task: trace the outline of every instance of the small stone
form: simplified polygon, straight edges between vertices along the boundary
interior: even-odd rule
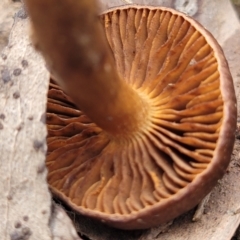
[[[5,119],[5,115],[3,114],[4,113],[0,114],[0,119],[4,120]]]

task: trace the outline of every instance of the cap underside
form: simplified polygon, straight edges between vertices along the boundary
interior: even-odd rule
[[[233,90],[230,74],[227,79],[223,79],[219,66],[225,59],[218,56],[223,53],[214,47],[217,43],[199,24],[192,25],[193,20],[175,11],[162,8],[154,9],[129,7],[116,10],[112,10],[99,17],[104,27],[107,39],[114,55],[117,70],[121,78],[133,87],[138,94],[151,105],[150,116],[150,123],[139,132],[128,138],[112,138],[89,119],[84,113],[77,109],[68,96],[52,80],[48,94],[47,124],[48,128],[48,147],[47,164],[49,172],[48,181],[53,192],[80,213],[98,218],[111,225],[122,228],[145,228],[162,223],[175,217],[195,206],[210,190],[222,175],[228,163],[234,139],[225,142],[229,150],[225,156],[220,156],[218,149],[219,137],[222,129],[234,124],[234,111],[231,123],[224,121],[225,96],[221,87],[221,81],[227,81]],[[216,163],[216,158],[220,166],[214,174],[212,165]],[[233,125],[229,135],[231,137],[235,131]],[[194,193],[194,188],[198,188],[196,197]]]

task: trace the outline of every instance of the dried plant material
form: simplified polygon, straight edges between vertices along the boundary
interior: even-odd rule
[[[80,239],[77,235],[72,223],[63,211],[55,207],[52,215],[52,198],[46,181],[47,171],[45,164],[46,146],[46,140],[47,131],[45,123],[46,97],[48,88],[49,74],[41,57],[32,47],[29,37],[29,22],[23,8],[16,14],[14,26],[10,35],[9,44],[2,53],[0,59],[0,149],[1,153],[0,162],[0,213],[1,217],[0,232],[1,239],[8,240],[48,240],[52,239],[56,240],[61,239],[75,240]]]
[[[143,234],[142,235],[139,239],[140,240],[151,240],[158,239],[161,235],[163,233],[169,231],[170,228],[173,222],[174,221],[171,221],[165,224],[163,224],[157,227],[151,228]]]
[[[205,196],[203,200],[199,203],[197,208],[192,219],[192,221],[196,221],[194,222],[201,220],[205,210],[205,208],[209,200],[211,193],[209,193],[209,194]]]
[[[46,181],[47,171],[45,165],[46,144],[45,139],[47,134],[47,130],[45,124],[41,119],[45,112],[46,98],[49,74],[44,67],[44,63],[41,57],[31,46],[28,35],[29,21],[25,18],[16,17],[14,27],[11,33],[8,46],[3,51],[0,58],[0,148],[1,155],[0,160],[0,214],[1,218],[0,231],[1,239],[7,240],[26,239],[37,240],[42,239],[47,240],[51,240],[51,232],[48,225],[51,214],[51,197]]]
[[[71,221],[66,214],[66,213],[61,207],[61,206],[54,204],[52,215],[50,223],[50,227],[52,231],[53,239],[54,240],[60,240],[64,239],[73,240],[81,240],[81,239],[78,235]]]
[[[1,52],[3,48],[7,45],[8,37],[13,24],[13,16],[16,11],[19,10],[19,9],[21,5],[19,2],[14,2],[10,0],[2,0],[0,4],[0,52]]]

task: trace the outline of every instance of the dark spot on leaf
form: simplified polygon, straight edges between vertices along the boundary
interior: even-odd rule
[[[22,130],[23,126],[24,128],[24,123],[20,123],[18,127],[17,128],[18,131]]]
[[[43,142],[38,140],[34,140],[33,145],[34,149],[37,151],[41,148],[43,147]]]
[[[40,121],[45,124],[46,122],[46,113],[44,112],[41,116]]]
[[[31,236],[32,234],[32,232],[29,227],[23,227],[22,229],[22,233],[26,236]]]
[[[6,83],[10,81],[11,80],[10,73],[8,69],[8,68],[5,67],[5,68],[1,70],[1,76],[4,83]]]
[[[5,119],[5,115],[3,114],[4,113],[0,114],[0,119],[4,120]]]
[[[14,227],[17,228],[21,228],[22,225],[21,222],[17,221],[16,223],[15,221]]]
[[[1,54],[1,58],[4,60],[8,59],[7,58],[7,55],[3,54]]]
[[[22,237],[21,234],[22,233],[20,233],[16,231],[10,234],[10,239],[13,240],[22,240],[21,237]]]
[[[28,61],[24,59],[23,59],[21,63],[23,68],[29,67],[28,66]]]
[[[40,165],[39,165],[37,169],[37,173],[40,174],[44,172],[46,168],[45,165],[46,164],[42,164]]]
[[[0,123],[0,129],[1,131],[4,127],[2,123]]]
[[[45,215],[47,212],[47,210],[42,210],[42,214]]]
[[[21,74],[22,70],[19,68],[15,69],[14,68],[13,75],[15,76],[19,76]]]
[[[184,2],[183,5],[185,8],[189,3],[189,1],[188,0]]]
[[[8,195],[7,198],[10,202],[12,200],[12,196],[10,195]]]
[[[32,232],[29,227],[25,227],[20,230],[17,230],[10,234],[10,239],[13,240],[29,240],[31,235],[32,235]]]
[[[26,19],[27,18],[27,14],[24,8],[21,8],[16,14],[17,17],[22,19]]]
[[[13,93],[13,98],[17,99],[21,96],[20,95],[19,91],[15,91],[17,92]]]
[[[27,222],[29,219],[29,217],[27,216],[23,216],[23,220]]]

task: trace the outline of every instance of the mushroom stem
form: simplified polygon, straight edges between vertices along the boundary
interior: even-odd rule
[[[26,0],[25,2],[33,24],[33,38],[35,45],[42,53],[54,78],[59,84],[71,97],[78,107],[100,127],[111,134],[124,134],[137,131],[148,114],[146,101],[133,89],[124,82],[119,76],[115,68],[114,60],[99,21],[98,20],[97,5],[95,0],[83,0],[79,1],[71,0]]]

